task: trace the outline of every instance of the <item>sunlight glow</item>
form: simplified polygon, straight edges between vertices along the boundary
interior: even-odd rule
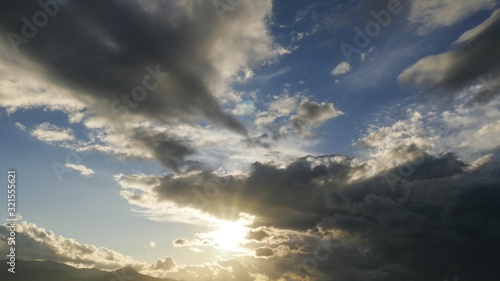
[[[246,214],[240,214],[240,219],[237,221],[220,221],[218,229],[210,233],[213,240],[214,246],[217,249],[233,252],[241,252],[245,250],[240,247],[245,241],[245,237],[247,234],[249,229],[247,226],[253,223],[254,217]]]
[[[215,231],[210,234],[213,238],[214,246],[218,249],[229,251],[236,252],[241,250],[239,246],[243,243],[248,230],[241,221],[235,222],[221,222],[221,226]]]

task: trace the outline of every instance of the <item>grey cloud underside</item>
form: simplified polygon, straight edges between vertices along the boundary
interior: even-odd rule
[[[459,177],[456,182],[445,179],[438,179],[426,182],[412,182],[407,185],[413,193],[405,199],[400,196],[386,196],[379,194],[366,195],[363,200],[352,204],[345,214],[339,214],[323,220],[320,226],[326,231],[342,230],[349,237],[355,241],[355,247],[334,247],[336,253],[326,262],[320,265],[320,270],[331,276],[349,276],[353,278],[365,275],[367,280],[440,280],[451,274],[465,280],[474,278],[479,275],[482,280],[496,280],[497,272],[494,260],[499,246],[500,226],[498,221],[500,193],[498,187],[498,177],[494,182],[485,183],[478,179],[474,179]],[[357,262],[349,264],[349,260]],[[403,191],[398,187],[397,192]],[[332,269],[331,264],[336,264]]]
[[[399,81],[410,86],[431,90],[439,88],[447,90],[456,90],[471,83],[480,84],[481,76],[485,80],[497,80],[500,76],[500,56],[498,56],[498,50],[500,50],[500,12],[496,11],[490,18],[487,26],[466,40],[461,41],[454,44],[449,52],[430,57],[423,58],[418,62],[404,71],[398,78]],[[498,94],[498,88],[494,94]]]
[[[321,280],[442,280],[449,274],[460,276],[465,280],[473,279],[480,274],[482,280],[496,280],[497,272],[495,257],[500,246],[500,166],[495,162],[490,162],[473,170],[450,153],[437,156],[426,155],[419,163],[409,164],[414,170],[408,177],[402,177],[398,167],[361,181],[349,182],[353,175],[366,169],[366,165],[357,165],[347,158],[342,161],[311,167],[311,163],[331,156],[315,157],[309,156],[298,160],[284,169],[258,163],[253,164],[253,171],[248,178],[219,178],[207,173],[182,179],[164,178],[155,189],[158,198],[201,209],[221,218],[236,219],[239,212],[247,212],[258,216],[254,226],[269,226],[306,231],[323,239],[330,239],[333,250],[326,261],[319,263],[319,270],[316,274],[328,276]],[[286,258],[289,262],[273,255],[271,250],[260,250],[255,256],[268,256],[275,269],[290,270],[311,254],[298,252]],[[203,193],[204,187],[217,192],[205,201],[195,197],[192,191],[195,187]],[[258,229],[249,233],[248,239],[261,241],[270,235]],[[311,245],[313,250],[317,242],[292,240],[284,243],[292,249],[298,245]]]

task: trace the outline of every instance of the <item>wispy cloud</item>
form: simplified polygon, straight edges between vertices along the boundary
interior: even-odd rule
[[[417,26],[417,32],[422,35],[426,34],[437,28],[442,27],[449,26],[461,21],[480,10],[492,9],[499,3],[494,0],[478,0],[473,2],[465,0],[447,1],[434,0],[428,1],[411,0],[411,9],[408,18],[409,23]]]
[[[83,165],[79,165],[68,163],[67,164],[66,162],[65,167],[70,168],[77,171],[83,176],[90,176],[94,174],[95,172],[91,169],[88,168]]]

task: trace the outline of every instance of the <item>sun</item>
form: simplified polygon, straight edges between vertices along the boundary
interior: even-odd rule
[[[240,221],[232,222],[225,222],[220,223],[220,227],[212,233],[213,240],[214,246],[218,249],[235,252],[237,252],[241,250],[239,246],[243,243],[248,230]]]

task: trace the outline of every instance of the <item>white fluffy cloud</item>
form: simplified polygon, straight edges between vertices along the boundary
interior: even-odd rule
[[[351,67],[349,63],[346,61],[344,61],[340,63],[333,69],[332,68],[331,74],[332,76],[336,76],[340,75],[345,74],[351,71]]]
[[[500,99],[496,98],[490,101],[486,104],[478,104],[471,107],[468,102],[470,96],[474,96],[471,92],[477,91],[477,87],[473,87],[464,90],[460,95],[459,103],[451,109],[435,115],[429,122],[438,125],[434,127],[437,134],[436,138],[437,150],[444,150],[449,151],[459,148],[461,154],[465,156],[474,155],[476,156],[493,151],[499,147],[500,141],[499,135],[500,105]]]
[[[366,135],[357,142],[357,145],[368,148],[369,154],[364,157],[371,169],[372,174],[380,173],[382,171],[387,170],[404,163],[417,160],[426,154],[431,153],[431,149],[435,146],[431,136],[425,135],[426,129],[422,121],[422,115],[419,111],[407,110],[408,118],[404,120],[400,120],[387,126],[376,127],[372,127]]]
[[[64,129],[56,126],[47,122],[46,122],[37,126],[35,129],[31,131],[31,135],[39,139],[39,140],[51,143],[56,142],[63,142],[74,141],[75,139],[72,129]]]

